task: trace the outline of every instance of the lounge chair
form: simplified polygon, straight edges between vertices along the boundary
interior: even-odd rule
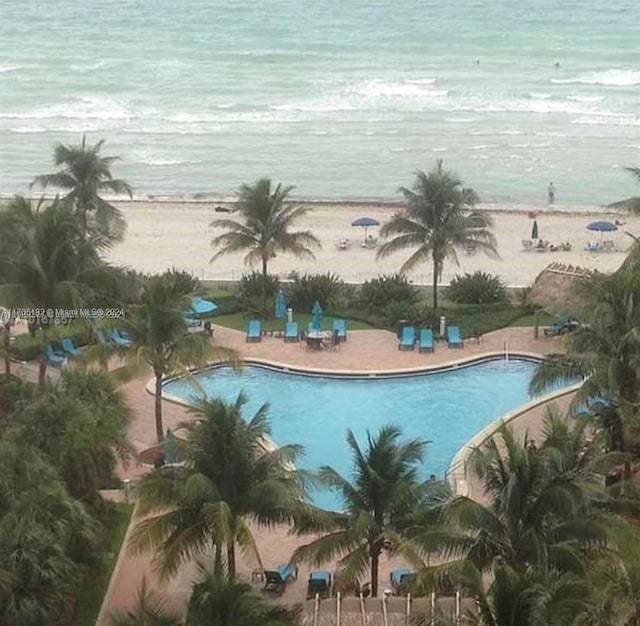
[[[578,323],[573,318],[561,317],[553,324],[549,327],[544,329],[544,334],[547,336],[554,336],[561,335],[569,333],[573,331],[578,327]]]
[[[296,579],[298,571],[296,566],[289,564],[281,564],[274,570],[265,570],[264,574],[265,582],[264,591],[272,591],[279,594],[283,594],[287,582]]]
[[[248,326],[246,338],[246,342],[260,342],[262,338],[262,325],[261,320],[255,319],[249,321]]]
[[[431,328],[424,328],[420,330],[419,348],[419,352],[434,352],[434,341],[433,332]]]
[[[297,322],[288,322],[285,327],[284,342],[298,342],[299,340],[298,326]]]
[[[413,350],[415,346],[415,328],[412,326],[405,326],[402,330],[402,334],[401,339],[399,345],[399,350]]]
[[[415,577],[415,574],[406,568],[401,568],[390,571],[390,581],[393,594],[397,596],[407,594],[411,583]]]
[[[331,594],[331,587],[332,577],[330,572],[319,570],[311,572],[307,587],[307,599],[314,598],[317,594],[321,598],[329,598]]]
[[[111,337],[106,335],[104,331],[102,329],[98,329],[97,332],[97,338],[99,343],[104,345],[110,342],[111,341]]]
[[[66,337],[61,340],[61,344],[64,351],[66,353],[73,357],[77,357],[81,355],[81,352],[76,345],[74,340],[70,337]]]
[[[335,319],[334,318],[332,328],[334,336],[337,331],[337,336],[340,341],[347,341],[347,336],[346,323],[344,319]]]
[[[64,354],[54,349],[51,343],[47,343],[46,347],[46,351],[47,361],[52,365],[56,366],[64,364],[65,359]]]
[[[124,347],[128,347],[131,345],[131,341],[123,336],[117,328],[113,328],[111,331],[111,339],[117,346]]]
[[[464,348],[464,343],[458,326],[447,326],[447,340],[449,348]]]

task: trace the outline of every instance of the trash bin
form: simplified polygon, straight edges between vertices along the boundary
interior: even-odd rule
[[[403,331],[404,328],[411,325],[411,321],[404,319],[400,320],[398,320],[397,325],[397,339],[401,339]]]

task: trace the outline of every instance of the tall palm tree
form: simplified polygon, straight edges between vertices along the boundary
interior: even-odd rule
[[[101,140],[94,145],[88,145],[84,135],[80,145],[71,145],[57,144],[54,150],[54,165],[61,168],[57,173],[37,176],[30,186],[53,187],[70,192],[64,197],[80,217],[83,227],[83,232],[94,230],[111,240],[117,241],[122,239],[126,226],[123,215],[116,207],[101,197],[104,192],[132,196],[132,189],[128,183],[123,180],[112,178],[111,167],[120,157],[101,155],[101,149],[105,142]]]
[[[142,514],[152,514],[136,526],[132,540],[139,550],[156,549],[156,563],[164,575],[171,575],[188,559],[215,549],[215,565],[218,572],[222,561],[222,551],[226,549],[226,564],[229,578],[234,579],[236,572],[236,544],[260,561],[256,545],[249,526],[251,520],[265,526],[291,521],[295,512],[302,506],[305,490],[301,475],[291,467],[301,451],[300,445],[285,445],[272,450],[265,442],[270,432],[266,405],[262,406],[248,423],[241,414],[247,399],[241,394],[233,404],[217,399],[199,401],[193,409],[197,422],[183,425],[189,432],[185,446],[186,462],[183,467],[163,468],[144,477],[139,486],[139,504]]]
[[[47,365],[46,346],[48,342],[50,325],[55,323],[55,309],[77,309],[84,306],[91,294],[90,283],[100,271],[102,264],[99,254],[106,246],[106,242],[99,236],[85,237],[71,209],[57,199],[44,208],[42,200],[35,208],[27,199],[15,197],[6,214],[0,239],[5,243],[0,245],[0,264],[5,278],[0,286],[2,299],[14,307],[24,307],[36,312],[42,331],[39,377],[40,384],[44,383]]]
[[[321,531],[323,536],[297,549],[293,557],[293,561],[306,561],[318,566],[337,557],[341,557],[341,579],[347,583],[358,583],[369,569],[373,596],[377,596],[379,559],[383,551],[399,552],[412,560],[415,555],[404,534],[408,517],[416,507],[422,505],[427,485],[418,480],[418,468],[422,460],[426,442],[415,439],[401,442],[401,431],[395,426],[384,426],[375,437],[368,433],[366,451],[361,449],[352,431],[347,430],[347,441],[352,453],[355,467],[352,483],[330,467],[324,465],[319,472],[319,479],[341,496],[346,511],[313,521],[297,523],[297,533]]]
[[[295,611],[265,600],[248,584],[226,579],[217,573],[200,565],[198,578],[194,584],[188,607],[186,626],[294,626],[298,623]]]
[[[269,261],[275,257],[277,253],[291,253],[300,258],[315,258],[312,249],[321,247],[319,240],[309,231],[292,231],[293,223],[309,212],[308,208],[286,204],[293,187],[284,187],[279,182],[273,190],[271,179],[264,178],[251,185],[243,184],[240,189],[238,205],[241,221],[229,219],[217,219],[210,223],[212,227],[225,229],[226,232],[214,238],[211,245],[215,248],[221,247],[212,257],[212,261],[222,255],[247,250],[245,264],[252,265],[257,261],[261,261],[263,281],[263,299],[265,292]]]
[[[463,249],[468,246],[492,256],[497,256],[496,239],[489,229],[492,225],[492,219],[485,213],[472,209],[478,201],[478,196],[472,189],[462,188],[462,180],[454,173],[444,169],[442,161],[438,160],[436,166],[428,173],[418,170],[412,189],[402,187],[398,190],[405,196],[406,206],[381,227],[381,236],[394,238],[382,245],[377,252],[377,258],[383,258],[403,249],[416,249],[400,268],[401,273],[409,272],[424,261],[431,260],[433,267],[433,307],[437,308],[437,289],[442,273],[445,260],[449,259],[458,264],[456,249]]]
[[[640,432],[640,417],[637,410],[640,399],[640,364],[638,358],[640,350],[640,277],[632,257],[633,254],[614,275],[594,278],[584,285],[586,303],[584,313],[586,322],[567,338],[567,354],[549,356],[538,368],[531,382],[532,391],[542,391],[559,381],[563,381],[573,377],[583,377],[584,382],[578,396],[579,401],[591,402],[598,400],[592,406],[597,425],[606,431],[611,449],[623,452],[631,452]],[[629,462],[624,464],[626,478],[630,477],[631,467]]]
[[[151,367],[155,377],[155,412],[156,430],[158,441],[163,440],[164,432],[162,417],[162,381],[165,376],[178,373],[187,374],[189,367],[203,366],[208,361],[230,361],[235,364],[238,360],[237,352],[218,346],[212,346],[208,336],[201,333],[189,333],[186,316],[191,309],[191,297],[180,290],[166,277],[153,276],[143,286],[140,303],[132,306],[126,318],[119,321],[129,337],[131,345],[123,352],[133,370]]]
[[[523,577],[532,568],[542,572],[558,571],[583,577],[591,555],[608,544],[608,517],[602,510],[608,501],[601,475],[596,471],[603,462],[599,441],[585,443],[584,424],[571,428],[558,417],[548,415],[541,444],[537,445],[526,435],[522,440],[517,439],[510,428],[503,426],[472,458],[472,469],[480,480],[488,501],[486,505],[460,495],[440,508],[441,524],[439,530],[430,525],[414,528],[413,541],[427,552],[436,551],[451,561],[442,569],[453,572],[469,563],[480,571],[491,569],[498,559]]]

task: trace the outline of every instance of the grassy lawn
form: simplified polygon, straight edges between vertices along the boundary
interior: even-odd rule
[[[216,324],[245,332],[247,330],[248,318],[244,313],[237,313],[233,314],[217,316],[211,320]],[[312,314],[296,313],[293,318],[298,324],[299,330],[305,329],[312,318]],[[277,319],[272,319],[263,323],[263,328],[268,329],[284,329],[285,324],[285,320]],[[347,330],[355,330],[370,329],[374,327],[364,322],[347,320]],[[333,317],[323,317],[323,329],[331,329]]]
[[[104,596],[107,590],[114,567],[120,551],[133,510],[133,504],[115,504],[117,518],[113,524],[109,539],[109,544],[105,552],[101,566],[88,571],[82,586],[82,594],[78,599],[74,621],[75,626],[94,626],[96,622]]]

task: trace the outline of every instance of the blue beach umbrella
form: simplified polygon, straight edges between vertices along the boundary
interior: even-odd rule
[[[279,290],[276,297],[275,302],[275,310],[274,314],[276,318],[285,318],[287,313],[287,304],[285,296],[282,290]]]
[[[319,301],[316,300],[313,307],[312,312],[313,317],[312,320],[312,327],[317,330],[320,330],[322,326],[322,319],[323,311],[320,305]]]
[[[219,307],[215,303],[197,296],[192,297],[191,313],[197,315],[203,315],[212,313],[216,311]]]
[[[364,239],[366,243],[368,227],[379,226],[379,222],[375,218],[367,217],[361,217],[354,220],[351,225],[353,227],[364,227],[365,231]]]
[[[603,236],[602,233],[606,232],[610,232],[617,231],[618,227],[614,224],[610,222],[606,221],[596,221],[587,225],[587,229],[591,231],[595,231],[600,233],[601,241]]]

